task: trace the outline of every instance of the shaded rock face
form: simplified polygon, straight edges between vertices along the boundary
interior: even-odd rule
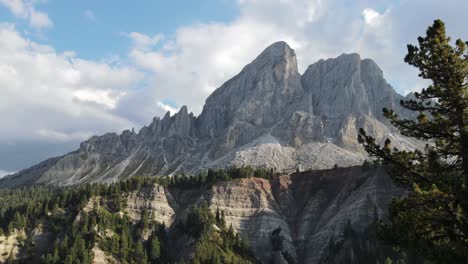
[[[208,189],[190,190],[169,189],[158,186],[132,194],[128,198],[129,203],[126,210],[136,221],[144,208],[148,211],[156,221],[163,222],[168,226],[184,220],[191,207],[207,202],[214,213],[217,209],[224,211],[227,226],[232,225],[235,231],[248,237],[253,251],[263,263],[270,263],[276,259],[272,248],[271,237],[273,230],[280,227],[285,238],[284,247],[299,263],[322,263],[327,256],[330,248],[330,242],[337,243],[344,240],[345,225],[350,222],[354,230],[363,230],[376,220],[385,218],[387,207],[392,197],[401,194],[401,190],[394,186],[385,171],[379,168],[364,169],[360,167],[352,167],[311,172],[296,173],[277,177],[270,181],[265,179],[257,178],[241,179],[219,183]],[[139,198],[145,197],[144,202]]]
[[[354,167],[350,169],[314,172],[312,176],[302,174],[289,177],[282,177],[274,185],[277,189],[277,200],[290,227],[291,236],[294,240],[297,256],[304,263],[318,263],[323,261],[331,242],[340,241],[346,224],[349,220],[354,229],[361,231],[378,219],[383,219],[387,211],[387,206],[394,196],[402,193],[394,186],[382,169],[364,171],[360,168]]]
[[[0,180],[0,188],[39,183],[67,185],[90,182],[111,182],[137,175],[158,175],[180,173],[194,173],[209,168],[250,165],[275,168],[279,171],[291,171],[297,169],[327,169],[337,164],[347,166],[360,165],[367,156],[357,142],[358,128],[364,128],[380,142],[389,137],[395,145],[401,149],[417,147],[417,143],[399,135],[382,116],[381,110],[384,106],[392,108],[403,117],[410,115],[399,107],[399,100],[405,98],[396,93],[383,77],[383,73],[371,59],[362,59],[356,54],[345,54],[333,59],[321,60],[309,66],[303,75],[298,72],[295,52],[284,42],[278,42],[271,45],[237,75],[225,83],[208,97],[201,114],[196,118],[185,106],[172,116],[168,113],[162,118],[156,117],[149,126],[145,126],[137,133],[127,130],[120,135],[113,133],[93,137],[81,144],[79,149],[61,157],[54,158]]]

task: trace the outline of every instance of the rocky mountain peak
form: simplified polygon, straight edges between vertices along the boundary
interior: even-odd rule
[[[186,116],[188,116],[188,109],[186,105],[183,105],[180,109],[178,113],[178,114]]]
[[[272,44],[236,75],[213,92],[207,99],[200,116],[196,117],[184,106],[175,114],[166,113],[163,118],[154,118],[151,124],[142,128],[138,134],[126,130],[122,135],[110,134],[92,138],[81,145],[80,149],[50,162],[41,163],[40,169],[34,167],[1,180],[0,186],[12,186],[33,182],[42,183],[67,184],[98,181],[111,181],[136,175],[155,175],[198,172],[203,169],[230,166],[250,166],[274,168],[281,170],[332,168],[335,164],[350,166],[362,164],[366,154],[356,140],[359,128],[366,128],[379,141],[391,136],[396,145],[401,141],[405,147],[411,147],[413,143],[395,133],[382,115],[382,107],[391,107],[403,117],[399,101],[405,98],[394,91],[384,78],[382,71],[373,60],[361,58],[358,54],[343,54],[336,58],[319,61],[309,66],[302,76],[298,71],[295,51],[283,40]]]
[[[297,62],[295,52],[284,42],[276,42],[267,48],[238,74],[229,80],[208,97],[200,117],[200,125],[202,136],[215,137],[222,136],[226,128],[240,123],[249,124],[254,127],[267,127],[272,125],[277,122],[285,107],[290,104],[293,97],[300,92],[301,88],[300,81],[300,75],[297,68]],[[249,137],[255,136],[256,132],[248,131]],[[244,127],[240,130],[250,130]]]
[[[253,62],[252,64],[257,64],[261,62],[273,62],[292,61],[296,61],[296,56],[295,52],[286,42],[282,41],[279,41],[274,43],[269,46],[262,52],[256,58]]]
[[[273,43],[265,49],[264,50],[259,56],[259,57],[264,56],[267,54],[269,54],[271,56],[285,56],[290,55],[295,56],[294,51],[285,41],[278,41],[274,43]]]
[[[314,114],[334,117],[351,114],[360,114],[375,117],[383,121],[382,110],[383,105],[395,106],[395,101],[401,98],[386,81],[383,76],[383,72],[372,59],[363,59],[357,54],[343,54],[334,59],[321,60],[309,66],[302,77],[302,83],[303,87],[311,98],[309,101],[311,102]]]
[[[287,43],[283,41],[278,42],[274,43],[268,47],[251,63],[245,67],[243,71],[268,71],[272,69],[274,70],[274,78],[279,81],[285,81],[290,77],[298,74],[297,60],[295,52]]]

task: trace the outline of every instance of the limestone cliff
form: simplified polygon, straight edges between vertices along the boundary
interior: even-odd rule
[[[271,234],[274,229],[281,227],[285,239],[285,247],[289,253],[297,259],[299,263],[323,263],[330,252],[330,243],[336,243],[344,240],[344,231],[346,224],[350,223],[354,230],[361,231],[378,219],[385,218],[387,207],[393,196],[401,194],[401,190],[394,186],[384,170],[380,168],[365,169],[361,167],[348,168],[298,173],[276,177],[271,181],[259,178],[248,178],[219,183],[208,189],[184,190],[163,188],[159,186],[136,193],[132,193],[128,198],[128,206],[126,210],[131,218],[137,219],[142,210],[149,210],[154,220],[169,226],[184,218],[189,208],[206,201],[213,210],[225,211],[227,226],[232,225],[235,231],[246,235],[249,239],[253,250],[264,263],[268,263],[274,259],[271,243]]]

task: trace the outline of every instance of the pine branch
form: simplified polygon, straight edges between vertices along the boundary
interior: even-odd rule
[[[361,127],[360,132],[358,139],[359,143],[363,143],[366,150],[370,154],[374,156],[379,158],[388,163],[394,164],[398,166],[402,169],[411,173],[417,176],[421,179],[429,183],[434,183],[433,181],[420,173],[416,171],[408,165],[405,164],[393,158],[391,151],[382,148],[375,143],[375,139],[371,137],[366,135],[364,130]]]

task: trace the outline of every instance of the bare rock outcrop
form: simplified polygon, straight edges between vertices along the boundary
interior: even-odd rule
[[[148,188],[137,192],[132,192],[127,198],[126,203],[127,205],[124,211],[132,220],[136,221],[140,220],[143,209],[146,210],[152,219],[160,223],[164,223],[166,226],[170,226],[173,222],[175,218],[175,214],[178,209],[178,206],[168,189],[161,186],[156,185],[152,188]]]

